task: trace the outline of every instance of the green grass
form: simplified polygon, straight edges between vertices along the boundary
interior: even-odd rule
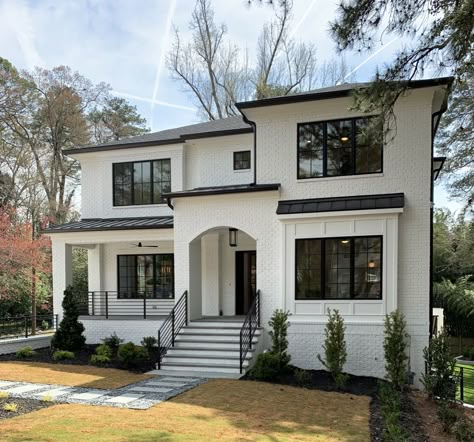
[[[456,372],[459,372],[460,367],[464,368],[463,373],[464,371],[464,402],[469,404],[474,405],[474,366],[461,364],[456,364]],[[460,399],[460,387],[458,387],[457,392],[457,399]]]

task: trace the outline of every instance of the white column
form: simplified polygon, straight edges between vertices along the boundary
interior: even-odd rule
[[[72,246],[60,240],[52,239],[52,253],[53,275],[53,305],[54,313],[58,315],[58,319],[61,320],[63,315],[62,308],[62,303],[64,292],[68,285],[72,284]]]
[[[189,254],[187,255],[188,261],[187,275],[189,275],[189,307],[190,319],[199,319],[202,315],[202,284],[201,248],[201,239],[196,239],[188,245]],[[176,260],[176,254],[175,256],[175,262]]]
[[[104,287],[104,244],[98,244],[93,248],[88,248],[88,288],[89,292],[101,292],[105,290]],[[105,315],[105,299],[103,293],[98,293],[94,295],[89,294],[89,314],[98,315]]]
[[[211,316],[215,316],[219,315],[219,274],[220,270],[219,249],[219,233],[213,233],[211,234],[207,234],[201,238],[202,250],[202,304],[203,315]]]

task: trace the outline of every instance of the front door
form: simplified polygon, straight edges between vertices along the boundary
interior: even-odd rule
[[[256,251],[236,251],[236,315],[246,315],[248,312],[255,297],[256,291]]]

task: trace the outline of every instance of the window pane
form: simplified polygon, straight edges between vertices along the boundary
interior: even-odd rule
[[[149,162],[143,162],[142,165],[142,182],[145,183],[150,183],[151,181],[151,163]]]
[[[324,142],[323,138],[324,134],[323,123],[313,123],[311,124],[307,124],[299,125],[298,144],[299,172],[299,177],[303,178],[308,177],[318,177],[323,175],[323,150]]]
[[[143,199],[142,198],[142,189],[143,189],[141,184],[135,183],[134,186],[134,203],[135,205],[142,204]]]
[[[327,175],[331,176],[348,175],[353,173],[352,160],[352,120],[340,120],[342,121],[328,122],[327,125]]]
[[[250,169],[250,158],[251,154],[250,151],[242,151],[240,152],[234,152],[234,170]]]
[[[142,186],[142,204],[151,204],[152,202],[151,188],[151,184],[149,183],[144,183]]]
[[[144,163],[139,162],[138,163],[134,163],[134,168],[133,179],[135,184],[143,182],[142,181],[142,164]]]
[[[383,129],[379,127],[374,126],[374,119],[366,118],[355,120],[356,128],[356,173],[374,173],[382,171],[382,151],[383,145],[382,141]]]
[[[311,176],[311,151],[307,150],[303,150],[305,151],[300,151],[298,155],[299,156],[298,163],[298,176],[301,178],[310,178]]]
[[[305,240],[296,240],[296,299],[316,299],[321,298],[321,240],[315,239],[309,239]]]

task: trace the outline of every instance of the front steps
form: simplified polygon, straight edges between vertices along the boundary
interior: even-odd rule
[[[175,340],[175,346],[169,349],[167,353],[163,358],[161,366],[163,370],[175,372],[198,372],[218,373],[240,375],[240,332],[243,322],[239,320],[233,321],[200,320],[192,322],[181,330]],[[252,341],[253,347],[248,351],[243,364],[243,375],[250,364],[252,358],[256,353],[255,349],[262,330],[257,330]]]

